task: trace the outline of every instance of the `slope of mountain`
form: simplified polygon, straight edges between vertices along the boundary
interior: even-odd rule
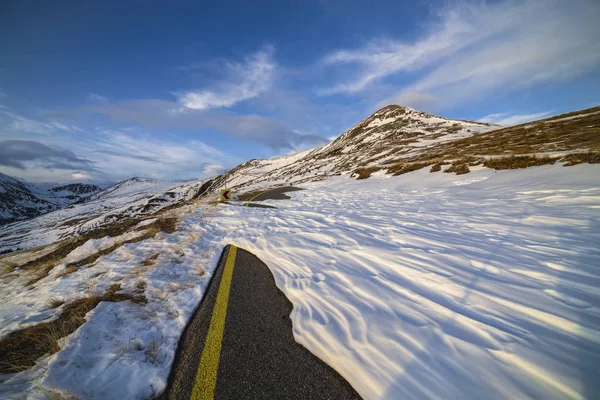
[[[164,182],[141,178],[131,178],[98,192],[90,192],[88,188],[78,186],[74,191],[91,193],[84,202],[26,221],[0,229],[0,250],[46,244],[59,239],[82,233],[131,217],[149,214],[166,206],[191,198],[208,189],[212,194],[224,186],[240,193],[264,186],[303,183],[322,180],[339,175],[362,178],[367,178],[373,173],[398,175],[433,165],[432,171],[468,173],[470,168],[479,165],[497,169],[516,168],[553,163],[560,160],[569,165],[585,162],[592,163],[600,162],[600,107],[571,113],[507,128],[476,122],[447,119],[401,106],[388,106],[378,111],[328,144],[313,150],[262,160],[250,160],[210,181],[202,189],[202,182]],[[12,198],[21,196],[44,212],[53,210],[53,203],[27,194],[28,185],[4,178],[12,183]],[[32,214],[41,212],[34,208]]]
[[[600,107],[570,113],[506,128],[483,123],[447,119],[402,106],[392,105],[379,110],[331,142],[314,150],[266,160],[251,160],[231,170],[215,182],[215,189],[226,186],[238,191],[246,190],[253,185],[276,184],[300,184],[305,182],[321,180],[337,175],[348,175],[364,178],[377,171],[397,175],[434,165],[440,170],[443,165],[448,165],[447,172],[467,173],[469,166],[482,165],[497,169],[503,168],[494,160],[510,157],[509,163],[528,166],[554,163],[560,159],[569,164],[581,162],[597,162],[597,153],[600,146]],[[581,154],[580,161],[574,154]]]
[[[383,163],[400,158],[410,157],[419,154],[425,154],[438,144],[450,142],[500,128],[500,126],[477,122],[448,119],[398,105],[391,105],[381,109],[347,131],[331,142],[314,150],[266,160],[250,160],[229,172],[226,183],[232,187],[260,182],[267,180],[298,183],[322,179],[328,176],[351,172],[374,162]]]
[[[46,212],[56,209],[56,205],[45,199],[41,199],[33,193],[33,186],[14,178],[0,173],[0,225],[17,220],[31,218]]]
[[[4,224],[19,220],[31,218],[57,209],[76,202],[82,201],[91,195],[101,190],[98,186],[87,184],[78,183],[52,187],[46,189],[0,173],[0,226]]]
[[[483,392],[491,398],[585,398],[598,391],[600,320],[595,316],[600,297],[597,292],[600,230],[600,191],[598,165],[569,165],[600,162],[600,108],[580,111],[504,129],[466,121],[453,121],[401,107],[386,107],[326,146],[311,151],[263,160],[251,160],[208,182],[159,182],[135,177],[95,194],[87,201],[0,229],[0,250],[56,243],[0,256],[0,340],[18,331],[21,339],[36,324],[55,321],[84,297],[116,295],[141,301],[95,302],[75,332],[66,331],[50,357],[28,352],[27,363],[6,363],[14,374],[0,376],[0,398],[11,398],[18,394],[41,399],[49,389],[81,398],[155,398],[165,387],[181,333],[210,282],[224,244],[233,243],[260,256],[270,268],[280,288],[293,304],[292,321],[296,340],[343,375],[364,398],[480,398]],[[310,182],[288,200],[268,202],[275,210],[217,205],[214,195],[197,202],[183,202],[227,185],[237,192],[264,190],[277,184]],[[19,358],[26,353],[11,340],[5,347]],[[537,165],[541,167],[497,172],[492,169],[516,169]],[[133,344],[137,350],[114,352]]]
[[[52,193],[57,200],[64,200],[66,204],[70,204],[76,202],[81,201],[96,193],[101,191],[102,189],[96,185],[79,183],[70,184],[49,188],[48,192]]]
[[[132,178],[116,184],[92,195],[84,202],[70,205],[25,221],[15,222],[0,228],[0,251],[19,248],[29,248],[54,242],[62,239],[79,235],[101,227],[128,219],[151,214],[163,208],[195,197],[202,189],[202,181],[196,181],[185,183],[171,181],[167,182],[140,178]]]

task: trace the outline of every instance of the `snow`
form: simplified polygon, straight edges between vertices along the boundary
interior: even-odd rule
[[[92,266],[36,287],[28,296],[38,302],[57,292],[65,296],[85,283],[96,283],[102,291],[119,278],[124,291],[134,292],[138,280],[145,280],[148,304],[103,303],[87,315],[88,322],[65,340],[65,348],[32,370],[15,376],[1,386],[13,393],[28,390],[35,398],[39,385],[65,389],[83,398],[148,398],[164,389],[179,337],[204,292],[223,246],[233,243],[254,253],[269,265],[278,286],[294,305],[291,316],[295,339],[343,375],[365,399],[480,398],[493,399],[516,398],[573,399],[593,397],[600,389],[600,294],[597,289],[600,279],[600,172],[597,165],[560,166],[556,165],[498,172],[476,167],[467,175],[429,173],[426,169],[395,177],[380,174],[359,182],[344,176],[304,185],[305,190],[291,193],[292,200],[264,202],[278,209],[199,205],[182,207],[182,222],[177,232],[126,246],[102,258]],[[141,260],[159,252],[156,265],[141,268]],[[11,303],[4,287],[18,288],[18,279],[0,287],[0,293]],[[25,375],[32,379],[26,388],[18,386]],[[153,342],[160,344],[156,357],[150,355]],[[48,312],[38,307],[31,317]]]
[[[45,245],[59,240],[89,231],[126,218],[131,218],[156,211],[160,208],[182,201],[191,199],[197,192],[202,185],[201,181],[184,183],[178,182],[166,182],[136,178],[121,182],[91,196],[86,202],[57,210],[32,219],[13,223],[5,226],[0,227],[0,250],[15,248],[28,248]]]
[[[600,111],[596,111],[598,112],[585,113],[577,114],[572,116],[555,119],[547,121],[543,121],[546,123],[551,123],[576,119],[584,117],[587,117],[591,115],[599,114],[600,112]]]

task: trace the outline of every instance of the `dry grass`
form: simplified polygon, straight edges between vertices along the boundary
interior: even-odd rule
[[[48,301],[48,307],[52,309],[57,308],[64,304],[65,303],[64,299],[63,299],[59,297],[53,297],[50,297]]]
[[[146,289],[147,285],[147,282],[144,280],[141,279],[136,282],[136,287],[138,291],[142,292]]]
[[[596,164],[600,163],[600,153],[596,152],[588,152],[586,153],[580,153],[570,154],[562,158],[560,161],[566,162],[565,167],[567,167],[583,163]]]
[[[353,176],[357,175],[357,180],[366,179],[370,177],[373,172],[376,172],[382,169],[381,167],[377,167],[373,166],[374,167],[360,168],[355,170]]]
[[[142,265],[146,266],[150,266],[155,264],[159,256],[159,253],[154,253],[156,254],[153,254],[141,262]]]
[[[470,169],[468,168],[467,164],[463,163],[455,163],[451,165],[451,167],[445,170],[444,173],[456,173],[456,175],[460,175],[470,173]]]
[[[71,392],[63,389],[59,390],[55,389],[51,389],[44,387],[40,385],[39,387],[44,393],[48,399],[53,400],[78,400],[77,396]]]
[[[543,157],[539,157],[535,156],[515,156],[489,159],[484,161],[484,166],[497,170],[518,169],[536,166],[554,164],[557,160],[557,158]]]
[[[388,168],[387,171],[395,176],[401,175],[407,173],[414,171],[419,170],[428,166],[432,164],[429,162],[420,162],[416,163],[398,163]]]
[[[34,366],[37,359],[46,354],[54,354],[60,350],[59,340],[69,335],[79,328],[85,321],[85,315],[94,308],[102,301],[117,302],[129,300],[139,304],[146,304],[146,298],[140,295],[136,296],[128,294],[117,293],[121,286],[117,284],[112,286],[100,297],[92,287],[88,296],[65,305],[60,315],[56,320],[28,327],[9,334],[0,341],[0,373],[12,373],[28,369]]]
[[[63,241],[55,250],[43,256],[28,262],[21,266],[21,269],[35,271],[34,277],[29,281],[28,285],[32,285],[47,276],[54,267],[72,251],[78,247],[84,244],[87,240],[100,238],[105,236],[98,236],[103,233],[107,236],[114,237],[122,235],[139,223],[137,219],[123,221],[121,225],[112,225],[83,235],[76,238]],[[160,217],[151,224],[139,228],[136,230],[144,230],[145,234],[128,240],[119,242],[105,249],[99,251],[81,260],[68,264],[60,276],[64,276],[74,272],[83,266],[91,264],[102,256],[110,253],[125,244],[138,242],[152,238],[159,232],[171,233],[175,232],[179,222],[178,218],[170,217]]]
[[[430,173],[437,172],[441,170],[442,165],[438,163],[439,164],[435,164],[431,167],[430,172]]]
[[[159,362],[159,343],[155,341],[153,341],[148,347],[145,352],[147,358],[151,363],[155,364]]]

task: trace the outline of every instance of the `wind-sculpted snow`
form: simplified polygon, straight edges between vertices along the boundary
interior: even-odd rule
[[[225,207],[208,229],[226,235],[218,244],[232,243],[255,253],[269,265],[280,288],[294,304],[292,316],[295,339],[342,374],[365,399],[482,398],[490,399],[521,398],[568,399],[591,398],[600,391],[600,294],[597,289],[600,279],[600,181],[597,166],[579,166],[572,170],[556,166],[498,173],[480,168],[465,176],[419,172],[396,178],[377,177],[364,184],[341,178],[307,185],[305,191],[292,193],[293,200],[267,202],[279,208],[272,210]]]
[[[118,281],[125,293],[144,293],[148,304],[102,303],[87,315],[87,322],[65,339],[61,352],[41,360],[35,368],[6,379],[0,387],[0,395],[20,393],[37,396],[42,387],[66,390],[82,398],[149,398],[164,390],[178,339],[207,286],[222,248],[231,243],[255,253],[271,268],[278,286],[294,305],[291,316],[295,339],[342,374],[365,399],[424,399],[429,398],[492,399],[521,398],[566,399],[593,398],[600,390],[600,294],[597,289],[600,282],[600,178],[597,165],[580,165],[569,168],[553,165],[506,172],[475,167],[469,175],[431,174],[424,170],[396,177],[377,174],[365,182],[340,177],[304,185],[305,190],[291,193],[291,200],[265,201],[277,210],[196,203],[176,209],[181,222],[176,232],[123,246],[92,264],[62,277],[64,263],[27,290],[28,296],[16,295],[28,277],[15,270],[1,282],[5,321],[15,326],[13,307],[26,317],[25,326],[57,314],[45,305],[50,296],[58,295],[68,302],[81,296],[86,285],[97,285],[99,292]],[[121,238],[92,240],[68,256],[68,260],[78,259]]]

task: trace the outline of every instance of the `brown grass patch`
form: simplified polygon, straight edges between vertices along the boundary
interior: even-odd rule
[[[423,163],[399,163],[394,165],[387,169],[388,173],[390,173],[396,176],[415,171],[426,167],[432,164],[424,161]]]
[[[46,354],[54,354],[60,350],[59,339],[68,336],[80,327],[85,321],[85,315],[96,307],[101,301],[118,302],[128,300],[140,304],[144,304],[148,301],[141,295],[134,296],[129,294],[117,293],[121,286],[117,284],[111,286],[104,295],[99,296],[92,290],[89,296],[75,301],[66,305],[60,315],[56,320],[28,327],[10,334],[0,340],[0,373],[13,373],[28,369],[34,366],[37,359]]]
[[[140,263],[145,266],[150,266],[155,264],[159,256],[159,253],[155,253],[147,258]]]
[[[594,152],[588,152],[586,153],[582,153],[570,154],[562,158],[560,161],[565,162],[564,166],[567,167],[583,163],[596,164],[600,163],[600,153]]]
[[[451,165],[452,166],[443,172],[446,173],[456,173],[456,175],[460,175],[470,173],[470,169],[468,168],[467,164],[461,163],[455,163]]]
[[[376,172],[382,169],[381,167],[377,167],[373,166],[375,167],[369,167],[356,169],[353,174],[357,174],[357,180],[366,179],[370,177],[373,172]]]
[[[442,165],[438,163],[438,164],[433,165],[430,170],[430,173],[437,172],[441,170]]]
[[[48,307],[52,309],[55,308],[57,308],[64,304],[65,302],[62,298],[56,297],[51,297],[48,301]]]
[[[20,267],[23,269],[36,271],[36,274],[27,285],[31,285],[46,277],[55,266],[72,251],[83,244],[90,239],[97,239],[106,236],[115,237],[123,234],[140,222],[136,219],[125,221],[120,225],[112,225],[83,235],[73,239],[66,240],[55,250],[41,257],[26,263]],[[97,252],[81,260],[68,264],[64,272],[59,276],[64,276],[76,271],[84,265],[88,265],[94,262],[102,256],[110,253],[125,244],[138,242],[152,238],[159,232],[171,233],[175,232],[179,222],[178,218],[170,217],[159,218],[151,224],[138,228],[138,230],[145,230],[146,233],[138,237],[117,243],[107,248]],[[106,234],[100,237],[101,232]]]
[[[539,157],[535,156],[515,156],[499,158],[489,159],[484,161],[484,166],[497,170],[517,169],[526,168],[534,166],[546,165],[553,164],[557,161],[557,158],[543,157]]]

